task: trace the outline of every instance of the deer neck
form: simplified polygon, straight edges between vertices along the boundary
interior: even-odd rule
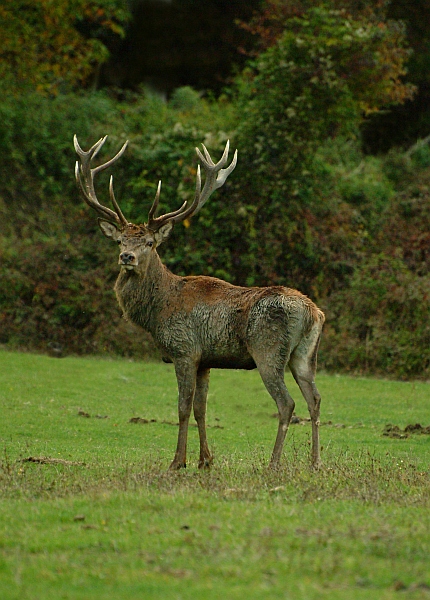
[[[156,251],[153,251],[146,272],[143,274],[136,271],[121,270],[115,285],[115,290],[119,304],[126,319],[152,333],[155,331],[158,315],[166,304],[168,298],[176,287],[177,282],[180,278],[169,271],[161,261]]]

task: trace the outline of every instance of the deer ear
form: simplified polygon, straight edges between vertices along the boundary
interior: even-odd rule
[[[154,236],[157,246],[158,246],[169,237],[171,231],[173,226],[173,222],[169,221],[164,225],[156,232],[155,231]]]
[[[120,232],[119,228],[115,224],[108,221],[102,219],[98,219],[98,223],[102,232],[106,237],[115,240],[113,241],[117,241],[118,237],[118,233]]]

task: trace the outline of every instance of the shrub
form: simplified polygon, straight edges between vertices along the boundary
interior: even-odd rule
[[[324,365],[331,370],[345,370],[355,372],[379,374],[388,377],[395,377],[406,379],[417,377],[428,378],[430,374],[430,323],[428,317],[430,293],[430,275],[418,276],[409,270],[402,259],[381,254],[370,257],[367,262],[356,269],[348,290],[332,295],[328,312],[328,327],[326,328],[324,350],[321,357]]]

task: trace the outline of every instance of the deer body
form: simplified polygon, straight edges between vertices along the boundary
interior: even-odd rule
[[[258,369],[266,388],[277,404],[279,415],[278,432],[271,460],[272,467],[279,464],[284,441],[295,405],[284,383],[284,370],[289,367],[308,405],[312,424],[312,462],[317,467],[319,463],[319,424],[320,396],[314,382],[317,352],[325,316],[311,300],[296,290],[280,286],[247,288],[236,286],[216,278],[201,276],[179,277],[170,272],[162,263],[156,249],[169,236],[173,223],[198,210],[211,192],[222,184],[232,168],[221,170],[226,160],[227,147],[220,162],[214,166],[205,148],[206,160],[199,154],[205,168],[210,168],[204,190],[200,193],[200,176],[198,171],[195,201],[191,207],[185,205],[178,211],[154,218],[160,187],[150,213],[148,224],[135,226],[125,220],[115,200],[111,183],[111,195],[116,212],[101,206],[96,199],[92,183],[93,173],[111,163],[119,156],[89,172],[89,162],[101,146],[102,140],[86,153],[77,146],[82,165],[77,168],[77,177],[88,203],[110,220],[99,220],[104,235],[120,244],[120,273],[115,285],[116,296],[125,317],[151,333],[165,360],[174,364],[178,385],[179,399],[178,403],[179,423],[178,444],[171,468],[185,467],[188,424],[192,408],[198,425],[200,440],[200,467],[209,466],[213,460],[207,444],[205,422],[207,395],[211,368]],[[218,176],[207,186],[214,169]]]
[[[235,286],[219,279],[208,277],[179,277],[174,275],[163,266],[155,250],[146,275],[143,279],[138,274],[124,270],[120,273],[115,286],[116,296],[125,317],[150,332],[163,353],[163,357],[173,362],[178,358],[187,357],[194,360],[199,368],[255,369],[256,365],[253,355],[253,347],[262,341],[268,350],[274,346],[295,348],[304,334],[309,332],[314,320],[318,321],[318,313],[314,304],[299,292],[284,287],[246,288]]]

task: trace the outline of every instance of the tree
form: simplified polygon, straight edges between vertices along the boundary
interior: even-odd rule
[[[407,39],[413,52],[407,64],[408,72],[408,80],[416,86],[418,90],[412,101],[407,102],[403,105],[398,105],[388,112],[384,112],[373,116],[366,125],[364,132],[365,149],[375,153],[385,152],[390,148],[396,145],[407,147],[414,143],[417,139],[427,136],[430,131],[430,3],[426,0],[416,0],[412,3],[407,0],[392,0],[388,7],[388,14],[390,18],[400,20],[405,23]]]
[[[330,57],[340,78],[344,79],[353,94],[357,96],[361,108],[365,114],[369,114],[389,105],[402,103],[413,96],[414,86],[404,82],[403,77],[406,73],[406,63],[410,55],[405,36],[405,30],[401,21],[386,18],[386,0],[380,0],[373,5],[366,5],[360,10],[356,9],[354,0],[334,0],[326,5],[316,1],[305,2],[290,2],[286,3],[281,0],[266,0],[261,13],[256,15],[250,23],[241,25],[258,37],[257,55],[279,44],[289,46],[288,52],[294,55],[294,37],[301,37],[297,43],[303,50],[302,54],[316,52]],[[305,4],[311,5],[307,9],[303,8]]]
[[[11,89],[17,92],[25,88],[39,91],[44,94],[54,94],[87,85],[93,70],[108,58],[108,51],[105,43],[108,35],[123,35],[122,25],[126,20],[128,15],[125,2],[120,0],[4,0],[0,7],[0,21],[2,25],[0,53],[0,79]]]
[[[410,144],[419,137],[428,135],[430,118],[429,103],[429,87],[430,30],[429,26],[430,8],[428,0],[417,0],[413,4],[407,0],[331,0],[325,3],[326,7],[342,11],[349,18],[356,20],[360,19],[380,29],[381,39],[377,40],[377,54],[371,58],[382,65],[385,70],[379,70],[377,94],[383,93],[386,97],[379,109],[367,112],[367,118],[362,122],[361,131],[364,146],[367,151],[376,152],[385,151],[395,144]],[[321,0],[264,0],[260,9],[248,23],[241,23],[243,27],[253,34],[255,42],[253,48],[247,52],[256,55],[274,45],[281,36],[291,19],[305,16],[308,10],[321,5]],[[405,76],[412,85],[405,86]],[[356,89],[360,94],[361,84]],[[412,97],[413,88],[417,89]]]
[[[359,138],[359,125],[365,116],[412,95],[413,87],[401,81],[400,76],[407,56],[401,27],[341,9],[333,9],[324,5],[310,8],[297,16],[291,16],[284,21],[282,31],[250,64],[237,80],[237,99],[239,106],[239,121],[235,142],[240,149],[240,158],[236,180],[240,182],[240,188],[234,198],[236,209],[249,224],[249,233],[238,241],[238,254],[251,261],[241,265],[243,272],[247,272],[251,283],[291,282],[317,297],[345,281],[345,276],[351,273],[351,258],[360,246],[360,228],[354,220],[355,207],[341,206],[339,196],[329,194],[328,178],[315,161],[316,150],[332,138]],[[347,249],[336,261],[335,269],[330,266],[340,247]]]
[[[323,6],[310,9],[300,17],[286,19],[284,31],[268,49],[259,55],[252,65],[238,80],[239,100],[242,107],[242,118],[239,133],[246,160],[251,164],[254,178],[257,171],[263,174],[270,189],[282,187],[284,192],[294,193],[303,178],[309,179],[308,172],[315,150],[325,139],[341,134],[356,134],[364,116],[390,104],[400,103],[412,95],[414,87],[400,80],[407,56],[401,25],[376,22],[360,15],[355,17],[344,10],[333,10]]]

